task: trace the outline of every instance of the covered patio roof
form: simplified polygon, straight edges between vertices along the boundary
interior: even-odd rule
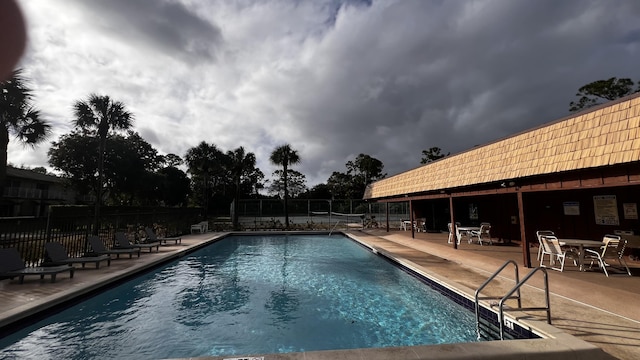
[[[631,164],[640,161],[640,94],[633,94],[515,135],[496,141],[378,181],[368,186],[363,199],[388,201],[409,196],[439,192],[444,190],[448,192],[467,188],[471,189],[493,184],[537,177]],[[640,182],[640,178],[637,172],[626,174],[621,183]],[[578,187],[583,186],[578,182]]]

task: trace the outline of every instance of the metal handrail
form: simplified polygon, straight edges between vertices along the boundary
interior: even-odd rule
[[[546,268],[538,267],[532,270],[528,275],[519,282],[500,300],[499,305],[500,336],[502,341],[504,338],[504,302],[512,296],[514,292],[518,291],[518,294],[520,294],[520,287],[538,271],[542,271],[544,274],[544,287],[545,291],[546,307],[533,307],[523,308],[519,302],[518,308],[511,308],[510,310],[520,311],[523,310],[545,310],[547,314],[547,323],[551,324],[550,300],[549,293],[548,278],[548,274]]]
[[[333,232],[337,227],[341,220],[337,220],[336,224],[334,226],[329,233],[328,237],[329,235],[330,237]]]
[[[510,264],[514,264],[515,279],[515,283],[518,284],[519,282],[519,273],[518,264],[513,260],[508,260],[495,272],[476,290],[475,295],[475,304],[476,322],[478,338],[480,338],[480,317],[479,308],[480,292]],[[519,287],[517,287],[518,294],[515,298],[517,299],[518,303],[518,307],[521,307],[521,299]],[[502,297],[484,297],[481,299],[498,299],[502,299]]]

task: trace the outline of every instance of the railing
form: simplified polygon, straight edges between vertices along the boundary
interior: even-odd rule
[[[341,220],[338,220],[333,227],[329,233],[329,235],[330,237],[333,232],[337,227]]]
[[[67,197],[67,195],[64,191],[48,190],[44,190],[35,188],[15,187],[9,187],[3,189],[3,197],[11,198],[34,199],[63,199]]]
[[[514,273],[515,283],[518,284],[519,282],[519,271],[518,264],[513,260],[508,260],[497,270],[476,290],[475,295],[475,305],[476,323],[478,338],[480,339],[481,335],[480,322],[480,310],[479,300],[502,299],[502,296],[496,296],[480,297],[481,291],[487,286],[511,263],[514,267]],[[521,307],[521,295],[518,287],[518,295],[511,298],[517,299],[518,303],[518,307]]]
[[[546,311],[548,325],[551,324],[550,300],[547,269],[539,267],[535,268],[520,281],[518,273],[518,264],[513,260],[508,260],[481,285],[475,292],[476,320],[478,335],[480,338],[480,324],[479,299],[500,299],[499,304],[491,304],[491,307],[498,306],[498,319],[499,323],[500,339],[504,341],[504,331],[505,321],[504,314],[505,302],[510,299],[517,299],[518,306],[514,308],[509,307],[510,311]],[[544,307],[522,307],[520,288],[538,271],[542,271],[544,275],[544,283],[545,299],[546,303]],[[503,296],[489,297],[480,297],[479,294],[501,271],[509,265],[513,263],[515,271],[515,286]],[[513,295],[517,292],[517,295]]]
[[[71,256],[80,256],[88,250],[86,241],[87,235],[93,233],[94,225],[93,206],[51,206],[48,217],[26,217],[0,218],[0,248],[12,247],[17,249],[28,266],[37,266],[42,263],[44,255],[44,243],[51,241],[59,242],[63,244]],[[126,231],[136,236],[141,227],[157,224],[167,231],[167,235],[185,234],[190,232],[191,224],[202,221],[202,208],[147,208],[125,207],[104,207],[101,212],[99,235],[105,244],[110,247],[112,243],[113,236],[116,231]]]
[[[546,269],[541,267],[535,268],[509,291],[500,301],[499,305],[499,312],[500,330],[501,340],[504,340],[504,302],[513,295],[515,291],[520,291],[520,287],[526,283],[537,271],[542,271],[544,275],[544,286],[546,305],[545,307],[521,307],[521,305],[517,308],[510,308],[510,310],[517,311],[546,311],[547,319],[547,323],[551,325],[550,299],[548,281],[548,274]]]

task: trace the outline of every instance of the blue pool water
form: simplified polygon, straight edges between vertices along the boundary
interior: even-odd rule
[[[0,340],[0,359],[146,359],[324,350],[418,345],[477,341],[474,315],[387,261],[343,236],[276,235],[272,236],[234,236],[222,240],[63,311],[17,333]]]

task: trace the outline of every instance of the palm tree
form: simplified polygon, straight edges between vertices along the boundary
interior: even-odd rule
[[[292,149],[289,144],[285,144],[276,148],[271,154],[270,159],[271,162],[276,165],[281,165],[283,168],[282,176],[282,180],[284,188],[284,201],[285,223],[285,228],[288,229],[289,228],[288,205],[288,199],[289,195],[288,192],[287,179],[288,169],[289,165],[296,164],[300,162],[300,158],[297,151]]]
[[[128,130],[132,127],[133,121],[133,115],[129,112],[125,110],[125,106],[122,102],[114,101],[108,96],[103,96],[95,94],[91,94],[87,101],[77,101],[74,105],[74,113],[76,118],[74,121],[74,126],[82,130],[87,134],[97,136],[99,140],[99,147],[98,180],[96,188],[96,199],[94,217],[94,233],[97,233],[99,224],[98,223],[104,183],[104,160],[107,136],[111,130]]]
[[[201,203],[205,210],[205,216],[208,216],[209,207],[210,189],[212,187],[221,166],[224,153],[214,144],[208,144],[204,140],[195,147],[188,149],[185,156],[185,160],[188,168],[188,172],[192,175],[194,181],[200,180],[203,199]]]
[[[232,151],[227,151],[228,162],[229,160],[228,169],[230,174],[234,182],[235,188],[234,201],[233,225],[235,230],[239,229],[238,219],[239,217],[238,205],[239,205],[241,183],[243,179],[249,176],[253,173],[256,163],[256,157],[252,152],[246,153],[244,148],[242,146]]]
[[[26,145],[33,146],[45,140],[50,133],[50,125],[42,119],[40,113],[31,104],[33,95],[31,89],[25,84],[25,80],[22,76],[21,70],[15,70],[10,79],[0,83],[0,125],[0,162],[0,193],[1,195],[6,174],[6,169],[8,158],[7,152],[11,133],[15,135],[17,139]]]

